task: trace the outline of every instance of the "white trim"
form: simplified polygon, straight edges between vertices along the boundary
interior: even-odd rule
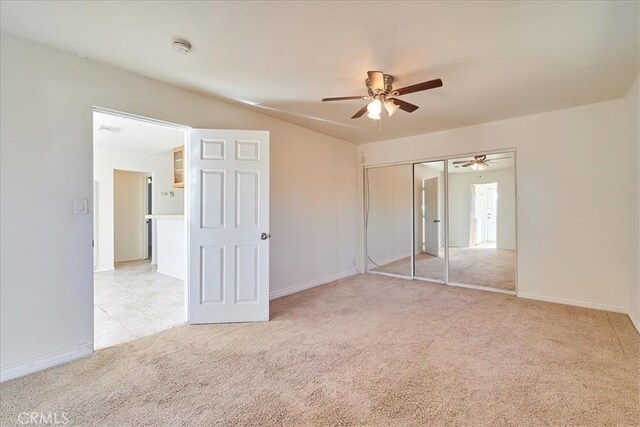
[[[110,266],[112,267],[102,268],[94,270],[94,273],[98,273],[110,271],[114,271],[115,269],[115,267],[114,266]]]
[[[93,343],[87,343],[68,349],[48,354],[44,356],[7,366],[0,369],[0,382],[4,382],[16,378],[52,367],[75,360],[89,356],[93,353]]]
[[[450,286],[478,290],[504,294],[515,296],[517,296],[516,291],[490,287],[489,286],[485,286],[468,284],[452,282],[447,283],[448,286]]]
[[[517,296],[521,298],[556,303],[573,306],[595,309],[628,314],[628,309],[614,305],[599,303],[570,298],[550,296],[525,292],[518,292]]]
[[[338,273],[318,279],[307,282],[291,287],[284,289],[271,292],[269,296],[271,300],[289,295],[306,290],[311,288],[329,283],[334,281],[352,276],[358,274],[355,268],[339,273]]]
[[[139,121],[151,124],[158,125],[187,132],[192,128],[189,126],[183,125],[175,123],[143,116],[138,115],[130,113],[97,106],[93,106],[92,111],[96,112],[120,117]]]

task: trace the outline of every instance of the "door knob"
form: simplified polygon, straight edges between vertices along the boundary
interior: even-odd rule
[[[266,240],[271,237],[271,235],[267,233],[262,233],[260,237],[262,241],[263,240]]]

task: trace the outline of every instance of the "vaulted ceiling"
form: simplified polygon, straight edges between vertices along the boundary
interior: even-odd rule
[[[312,129],[360,143],[437,131],[623,97],[639,69],[639,3],[634,1],[586,2],[399,2],[103,2],[85,1],[31,2],[1,2],[1,30],[176,85],[218,97]],[[398,87],[439,77],[444,81],[444,87],[403,97],[421,108],[411,114],[400,112],[388,120],[384,115],[380,134],[377,123],[365,117],[353,121],[349,118],[364,104],[360,101],[321,103],[322,97],[366,94],[364,83],[367,70],[381,70],[396,77]],[[187,38],[194,46],[190,55],[182,56],[169,48],[172,38]]]

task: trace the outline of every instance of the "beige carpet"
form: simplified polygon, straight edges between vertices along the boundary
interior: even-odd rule
[[[219,426],[410,425],[637,425],[639,420],[639,360],[640,338],[625,315],[520,299],[506,295],[371,275],[359,275],[272,302],[272,321],[266,323],[195,326],[186,325],[100,351],[89,358],[0,385],[0,425],[15,425],[18,412],[68,411],[69,425],[96,426]]]
[[[515,279],[516,260],[515,251],[491,248],[450,248],[450,282],[483,286],[506,290],[516,290]],[[429,279],[444,281],[444,249],[441,249],[440,258],[423,253],[416,256],[416,276]],[[411,258],[405,258],[374,269],[376,271],[409,276],[411,275]]]

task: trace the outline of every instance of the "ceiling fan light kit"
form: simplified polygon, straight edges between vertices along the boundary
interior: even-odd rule
[[[388,100],[384,103],[385,109],[386,109],[389,116],[390,117],[391,117],[398,111],[399,107],[399,105],[395,104],[392,100]]]
[[[471,165],[471,168],[477,171],[481,171],[485,170],[490,166],[486,163],[473,163],[475,164]]]
[[[512,157],[508,156],[506,157],[492,158],[487,158],[487,155],[477,155],[471,160],[467,160],[455,161],[451,164],[456,168],[463,168],[470,167],[474,170],[478,171],[482,171],[488,169],[491,163],[499,160],[508,159]]]
[[[390,75],[384,73],[380,71],[368,71],[368,77],[365,82],[367,88],[368,96],[354,96],[323,98],[322,102],[333,101],[356,100],[365,100],[370,102],[353,115],[351,118],[356,119],[367,113],[367,117],[377,121],[381,119],[382,105],[390,118],[400,109],[410,113],[420,108],[415,105],[397,98],[411,93],[442,87],[443,84],[441,79],[436,79],[393,90],[393,86],[394,78]]]
[[[381,119],[380,115],[382,111],[381,101],[379,99],[375,99],[367,105],[367,110],[368,112],[367,117],[368,117],[374,120],[379,120]]]

